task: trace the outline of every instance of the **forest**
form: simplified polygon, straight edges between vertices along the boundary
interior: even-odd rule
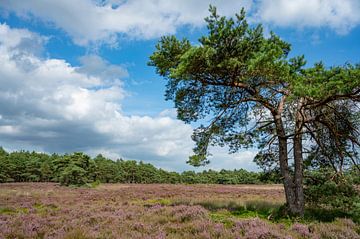
[[[99,155],[93,158],[83,153],[77,152],[77,153],[61,155],[57,154],[50,155],[43,153],[24,151],[17,151],[9,153],[1,148],[0,153],[0,182],[58,182],[64,185],[80,186],[95,183],[134,183],[147,184],[154,183],[177,184],[181,183],[192,184],[248,184],[271,183],[279,183],[280,179],[279,175],[275,173],[249,172],[243,169],[233,170],[220,170],[222,171],[209,170],[200,172],[186,171],[180,173],[176,172],[170,172],[156,167],[148,163],[138,162],[134,160],[127,160],[119,159],[114,161]]]

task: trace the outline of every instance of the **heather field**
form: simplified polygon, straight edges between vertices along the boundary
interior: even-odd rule
[[[283,188],[279,185],[241,185],[235,186],[213,185],[177,185],[155,184],[146,185],[136,184],[104,184],[94,188],[78,188],[64,187],[51,183],[11,183],[0,185],[0,238],[290,238],[359,238],[359,226],[348,219],[337,219],[332,222],[298,222],[288,219],[274,220],[272,212],[284,203]]]

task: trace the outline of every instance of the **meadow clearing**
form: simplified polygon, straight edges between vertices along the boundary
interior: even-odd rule
[[[336,219],[332,222],[304,221],[296,221],[284,218],[276,220],[272,212],[283,204],[285,200],[282,185],[181,185],[159,184],[102,184],[95,188],[80,188],[64,187],[54,183],[6,183],[0,185],[0,238],[175,238],[313,238],[359,238],[359,226],[348,219]]]

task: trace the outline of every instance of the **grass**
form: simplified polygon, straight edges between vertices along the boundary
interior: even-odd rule
[[[89,239],[89,236],[83,231],[79,229],[76,229],[72,231],[67,233],[65,237],[63,238],[66,239]]]
[[[45,205],[40,203],[35,203],[32,207],[36,209],[36,213],[43,215],[47,215],[49,213],[59,210],[58,206],[57,206],[53,204],[49,204]]]
[[[358,214],[353,215],[339,210],[329,210],[321,208],[317,208],[311,207],[313,208],[307,208],[305,211],[304,220],[308,222],[316,221],[325,222],[330,222],[334,221],[338,218],[349,218],[353,220],[355,222],[360,223],[360,219]]]
[[[4,207],[0,207],[0,215],[4,215],[21,214],[25,214],[29,213],[29,209],[27,208],[16,208]]]
[[[149,208],[156,205],[165,206],[172,206],[181,205],[190,206],[199,205],[210,211],[210,217],[215,222],[220,222],[227,226],[232,226],[232,219],[260,218],[271,222],[284,224],[288,226],[298,222],[304,223],[323,222],[332,222],[339,218],[350,218],[359,224],[359,218],[353,216],[343,212],[334,210],[327,210],[319,208],[306,208],[304,218],[291,218],[281,214],[282,203],[278,202],[273,203],[262,200],[242,200],[220,199],[215,200],[194,198],[195,199],[183,198],[152,198],[144,200],[138,199],[130,201],[134,205],[140,205]],[[60,210],[58,206],[54,204],[43,204],[37,202],[33,204],[33,208],[36,209],[36,213],[43,215]],[[25,214],[29,213],[29,208],[0,207],[0,215]],[[38,194],[35,194],[38,198]]]
[[[185,202],[185,205],[200,205],[211,211],[211,218],[216,222],[221,222],[227,226],[231,226],[231,219],[243,219],[256,217],[275,223],[281,223],[289,227],[290,226],[295,223],[304,223],[308,224],[316,222],[334,222],[338,218],[349,218],[358,223],[360,219],[356,216],[337,210],[329,210],[318,208],[306,208],[304,218],[290,217],[282,213],[283,205],[278,203],[270,203],[266,201],[257,201],[259,200],[242,202],[232,201],[212,201],[204,200],[206,201],[189,202]]]
[[[243,218],[250,217],[259,217],[265,219],[269,218],[273,214],[279,210],[282,205],[281,203],[273,203],[262,200],[246,201],[222,200],[176,200],[171,203],[171,205],[199,205],[210,211],[214,212],[224,210],[229,211],[230,215]]]
[[[0,214],[3,214],[8,215],[17,213],[17,210],[13,208],[5,207],[0,207]]]
[[[344,212],[335,210],[327,210],[319,208],[306,208],[304,218],[290,217],[282,213],[283,207],[283,203],[273,203],[262,200],[245,201],[223,200],[206,200],[178,199],[174,200],[157,198],[158,199],[150,199],[143,201],[138,201],[139,204],[142,204],[146,207],[150,207],[155,205],[168,206],[183,205],[190,206],[199,205],[210,211],[211,218],[216,222],[221,222],[228,226],[231,225],[231,219],[244,219],[257,217],[275,223],[281,223],[287,226],[291,226],[294,223],[332,222],[339,218],[350,218],[356,222],[360,219]]]
[[[150,207],[156,205],[167,206],[172,205],[172,201],[169,199],[159,198],[155,198],[157,199],[149,199],[142,202],[142,204],[146,207]]]

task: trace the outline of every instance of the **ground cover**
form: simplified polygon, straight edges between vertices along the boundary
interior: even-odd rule
[[[331,222],[311,221],[291,219],[277,216],[284,201],[284,194],[282,185],[194,185],[142,184],[103,184],[95,188],[77,188],[65,187],[52,183],[8,183],[0,185],[0,238],[154,238],[293,238],[359,238],[359,225],[348,219],[335,219]]]

